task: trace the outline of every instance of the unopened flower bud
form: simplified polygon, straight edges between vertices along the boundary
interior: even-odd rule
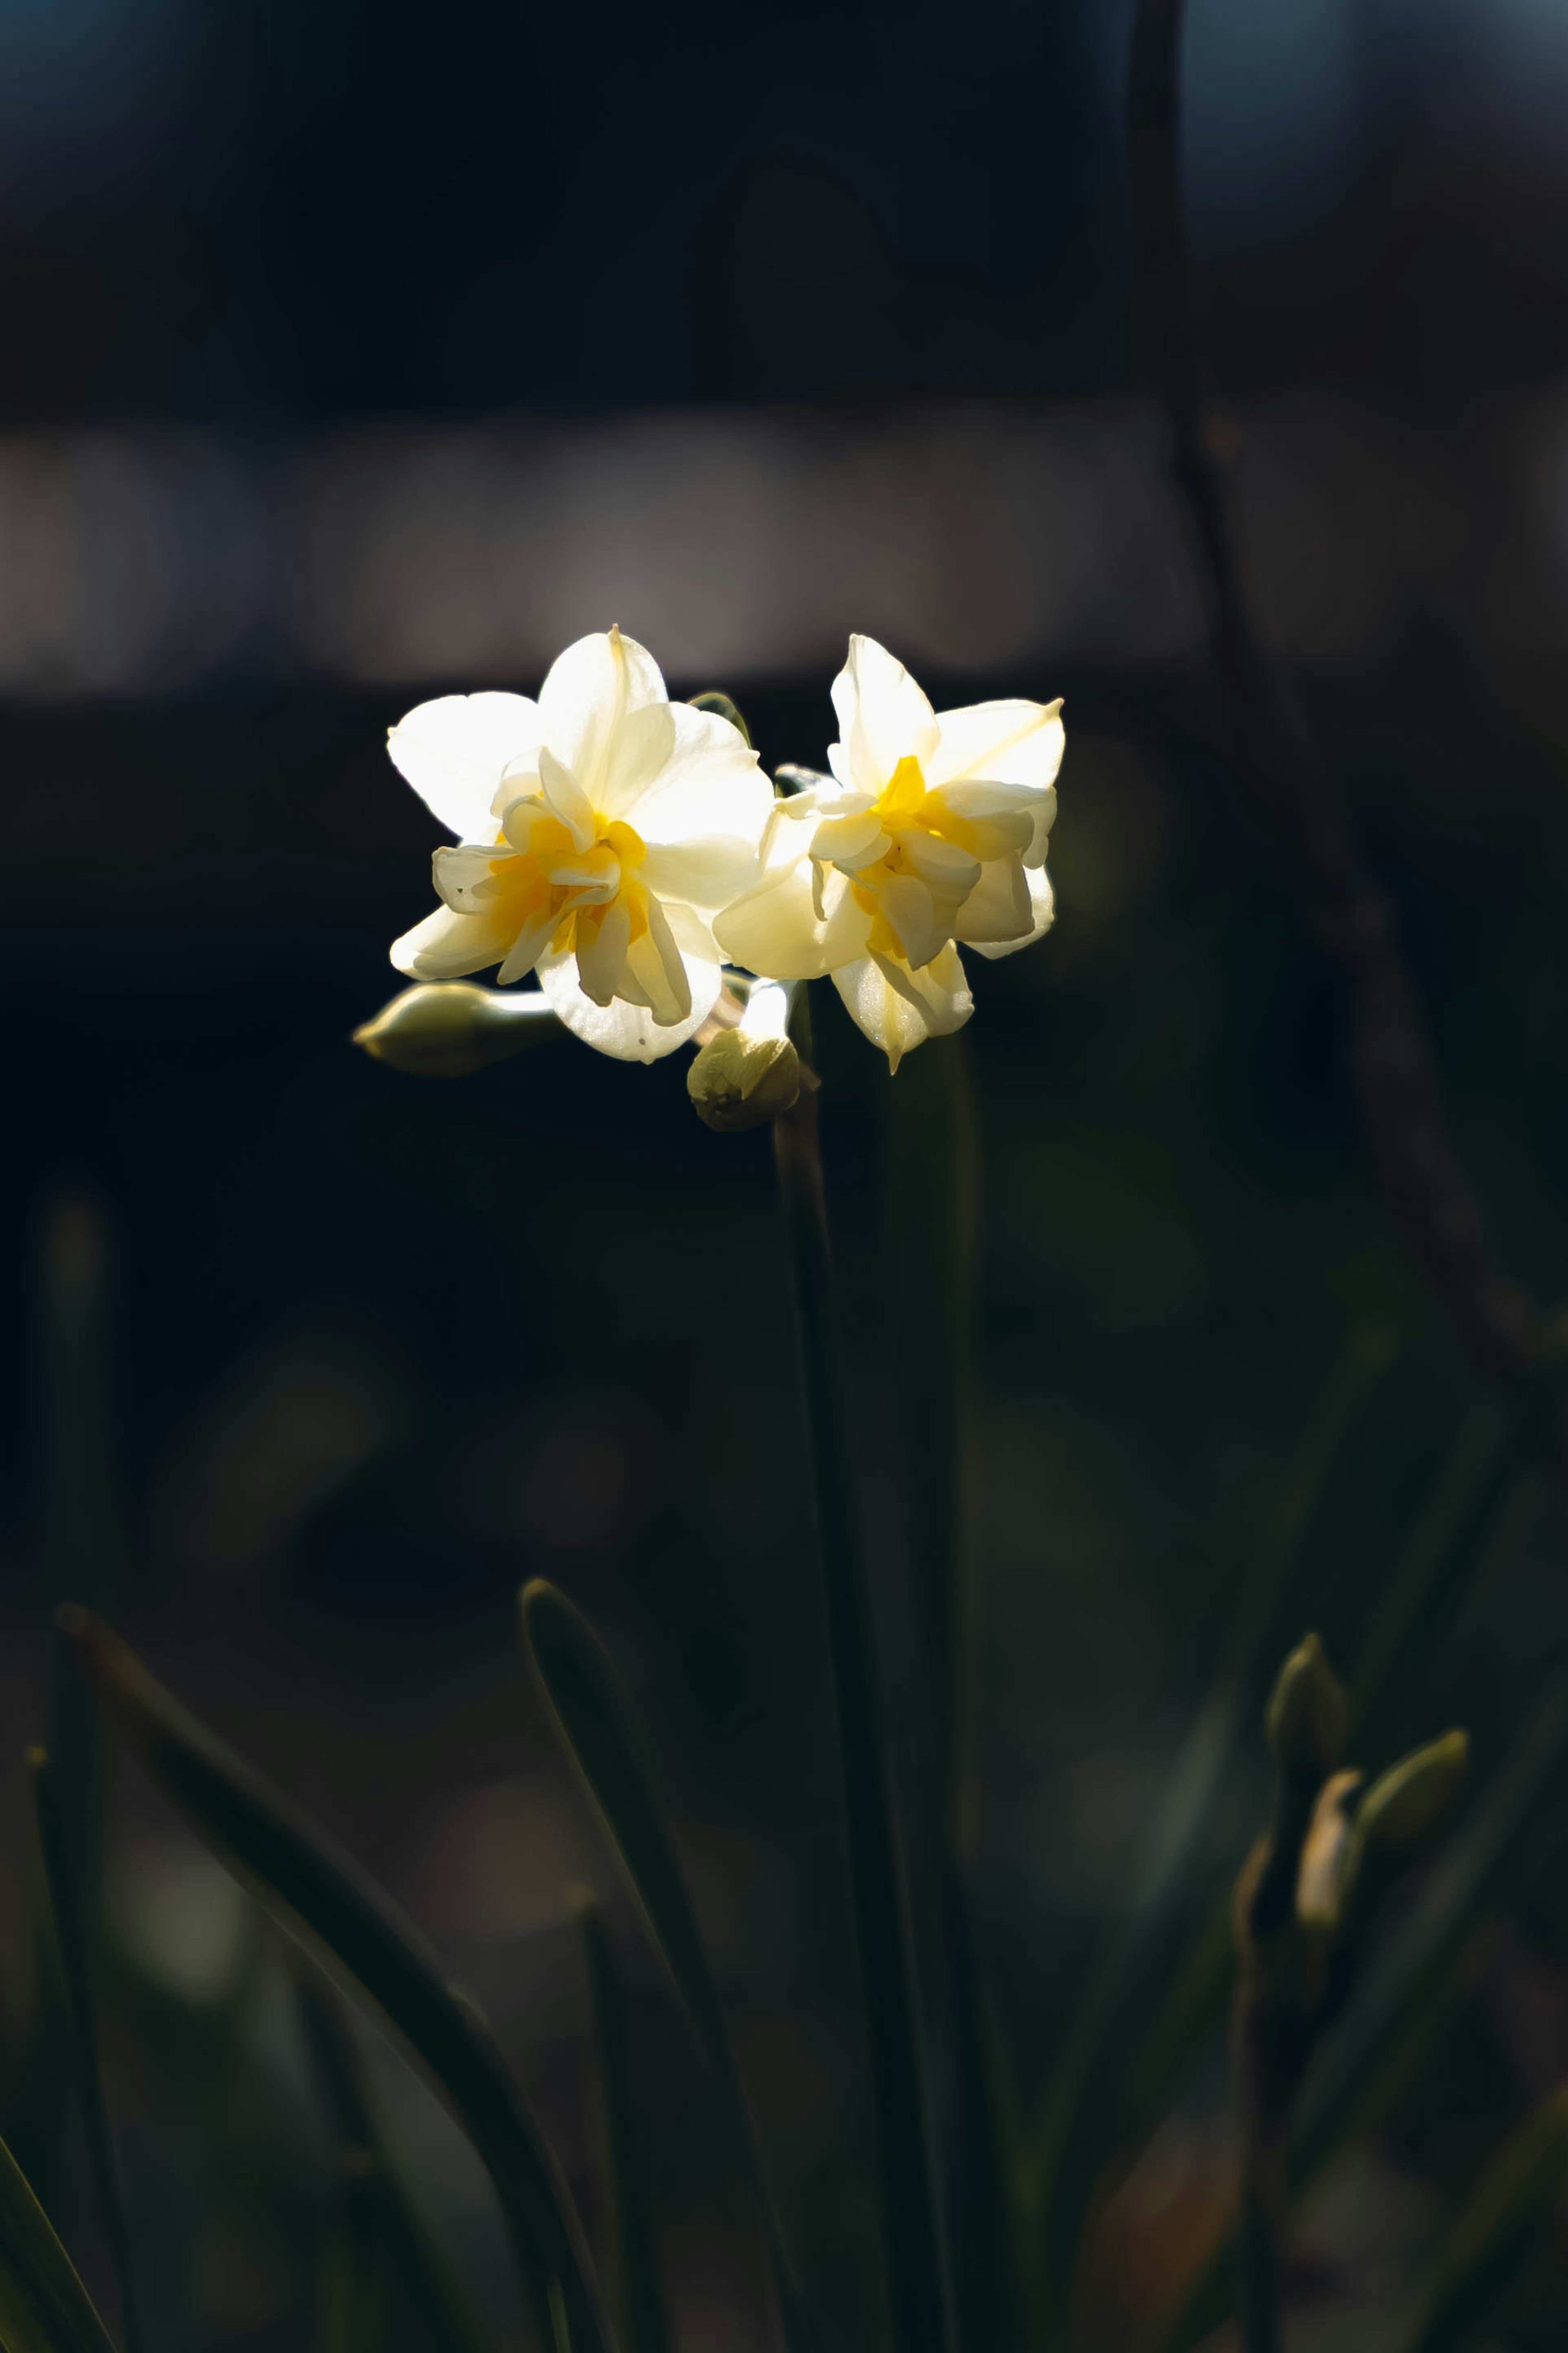
[[[1266,1731],[1269,1747],[1279,1772],[1289,1780],[1316,1785],[1325,1779],[1341,1763],[1348,1733],[1348,1702],[1343,1689],[1329,1662],[1320,1637],[1312,1632],[1290,1653],[1279,1675],[1266,1713]]]
[[[1388,1854],[1405,1854],[1423,1842],[1450,1810],[1468,1768],[1468,1736],[1464,1730],[1454,1730],[1414,1752],[1388,1769],[1369,1789],[1357,1810],[1356,1828],[1368,1847]]]
[[[795,1103],[801,1086],[801,1067],[796,1049],[787,1037],[751,1035],[743,1024],[713,1037],[696,1055],[688,1071],[688,1091],[698,1116],[718,1133],[733,1133],[763,1124]]]
[[[548,1001],[538,991],[511,995],[464,982],[419,984],[404,990],[353,1034],[354,1042],[377,1060],[407,1074],[460,1078],[511,1057],[557,1028],[557,1018]]]

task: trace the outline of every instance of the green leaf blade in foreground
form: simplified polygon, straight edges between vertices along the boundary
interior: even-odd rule
[[[625,2353],[672,2353],[656,2217],[650,2189],[646,2138],[632,2082],[626,1990],[599,1905],[589,1902],[580,1915],[589,1978],[605,2151],[616,2315]]]
[[[484,2336],[461,2301],[448,2267],[393,2165],[374,2111],[362,2060],[339,2000],[319,1972],[301,1960],[294,1979],[299,2016],[312,2070],[337,2140],[340,2179],[339,2208],[326,2250],[322,2300],[322,2353],[380,2353],[391,2338],[390,2317],[394,2308],[411,2316],[428,2344],[443,2353],[489,2353]]]
[[[630,1885],[649,1936],[688,2012],[720,2093],[731,2135],[762,2216],[773,2283],[792,2353],[807,2353],[816,2337],[799,2290],[702,1936],[640,1745],[609,1659],[583,1615],[545,1580],[534,1580],[520,1595],[520,1615],[525,1651],[555,1726]]]
[[[110,1720],[190,1824],[279,1918],[381,2014],[412,2052],[471,2140],[496,2188],[540,2342],[551,2343],[550,2286],[558,2282],[577,2353],[615,2353],[584,2241],[567,2186],[495,2042],[475,2010],[447,1986],[437,1958],[382,1894],[160,1686],[126,1645],[86,1612],[67,1611],[61,1615],[61,1633]]]
[[[114,2346],[64,2250],[7,2147],[0,2140],[0,2353],[115,2353]]]
[[[120,2291],[122,2331],[128,2353],[141,2353],[145,2341],[135,2291],[131,2243],[100,2065],[86,1928],[69,1844],[67,1815],[54,1768],[45,1750],[35,1747],[28,1756],[38,1837],[75,2055],[79,2093],[91,2170]]]
[[[1438,2270],[1402,2353],[1453,2353],[1472,2340],[1530,2257],[1543,2223],[1568,2177],[1568,2087],[1563,2087],[1529,2116],[1502,2146],[1451,2230]]]

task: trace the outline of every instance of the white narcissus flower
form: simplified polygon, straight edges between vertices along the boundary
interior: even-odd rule
[[[537,969],[541,988],[563,1021],[593,1046],[619,1058],[650,1062],[690,1038],[707,1018],[720,992],[721,959],[710,920],[758,878],[760,839],[774,806],[772,787],[741,734],[727,720],[669,701],[658,666],[641,646],[614,628],[571,645],[548,671],[538,702],[503,691],[445,697],[416,707],[388,735],[393,762],[460,843],[436,851],[432,870],[443,906],[394,944],[393,965],[417,980],[456,979],[497,965],[502,986]]]
[[[1051,923],[1053,896],[1043,867],[1064,740],[1058,705],[1005,700],[938,714],[905,668],[874,640],[857,635],[831,693],[842,733],[828,754],[837,787],[825,784],[777,803],[763,844],[763,877],[715,921],[715,939],[731,962],[781,979],[830,976],[856,1022],[888,1055],[890,1067],[928,1036],[958,1029],[973,1010],[957,944],[994,958],[1010,954],[1040,935]]]

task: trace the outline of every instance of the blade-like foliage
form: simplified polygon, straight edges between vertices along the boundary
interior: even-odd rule
[[[542,2342],[551,2342],[550,2290],[558,2281],[578,2353],[609,2353],[613,2342],[569,2189],[490,2034],[471,2005],[453,1995],[436,1957],[383,1894],[160,1686],[124,1643],[85,1612],[64,1613],[62,1633],[112,1722],[191,1824],[289,1929],[305,1936],[383,2015],[416,2055],[472,2141],[496,2187]]]
[[[646,2140],[631,2076],[626,1991],[599,1906],[591,1903],[583,1909],[581,1924],[589,1976],[612,2242],[616,2314],[624,2353],[670,2353],[670,2336],[656,2220],[649,2188]]]
[[[1063,2296],[1099,2165],[1109,2151],[1136,2147],[1163,2114],[1173,2086],[1223,2012],[1233,1964],[1227,1906],[1214,1927],[1199,1933],[1131,2068],[1121,2067],[1115,2100],[1105,2099],[1100,2076],[1105,2055],[1123,2046],[1151,1999],[1171,1977],[1173,1942],[1188,1913],[1192,1866],[1210,1824],[1214,1804],[1258,1701],[1261,1663],[1283,1601],[1297,1579],[1331,1482],[1394,1354],[1388,1335],[1377,1326],[1357,1335],[1333,1368],[1289,1469],[1272,1522],[1237,1596],[1224,1656],[1173,1767],[1117,1921],[1092,1965],[1054,2073],[1032,2153],[1029,2201],[1045,2232],[1047,2271]]]
[[[722,2099],[730,2133],[762,2214],[773,2281],[793,2353],[812,2345],[815,2334],[797,2286],[705,1946],[632,1720],[608,1658],[582,1614],[546,1581],[537,1579],[523,1589],[519,1605],[525,1651],[569,1757],[576,1768],[639,1906],[647,1931],[687,2010]]]
[[[484,2337],[463,2305],[447,2265],[393,2166],[374,2110],[360,2055],[338,2000],[320,1975],[302,1962],[294,1978],[300,2019],[316,2079],[337,2137],[341,2181],[339,2210],[329,2242],[323,2295],[323,2340],[326,2353],[378,2353],[394,2339],[393,2314],[438,2353],[483,2353]]]
[[[68,2259],[8,2148],[0,2141],[0,2353],[114,2353],[113,2345]]]
[[[122,2327],[128,2353],[140,2353],[145,2340],[139,2318],[130,2239],[101,2072],[86,1932],[68,1844],[66,1814],[50,1760],[43,1749],[34,1748],[28,1756],[39,1841],[68,2010],[89,2161],[120,2291]]]
[[[1529,2258],[1544,2221],[1568,2177],[1568,2089],[1562,2088],[1525,2119],[1500,2148],[1451,2230],[1436,2273],[1403,2353],[1455,2353],[1472,2339]]]

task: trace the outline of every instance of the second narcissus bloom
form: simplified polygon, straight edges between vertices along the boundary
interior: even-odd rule
[[[1064,740],[1058,705],[1005,700],[938,714],[904,667],[873,639],[857,635],[832,692],[842,736],[828,751],[835,781],[778,802],[763,842],[763,877],[715,921],[714,938],[731,962],[782,979],[830,976],[858,1027],[887,1052],[890,1067],[928,1036],[959,1029],[973,1009],[957,945],[993,958],[1010,954],[1042,934],[1052,919],[1052,892],[1043,867]]]
[[[393,945],[393,965],[417,980],[452,980],[497,966],[503,986],[536,970],[542,990],[563,1022],[589,1043],[621,1059],[652,1061],[692,1037],[719,997],[721,961],[711,918],[757,881],[760,839],[774,807],[771,786],[740,733],[725,719],[669,701],[658,666],[642,647],[615,628],[577,640],[551,667],[537,702],[504,691],[446,697],[417,706],[388,735],[394,764],[460,842],[435,852],[433,876],[443,905]]]

